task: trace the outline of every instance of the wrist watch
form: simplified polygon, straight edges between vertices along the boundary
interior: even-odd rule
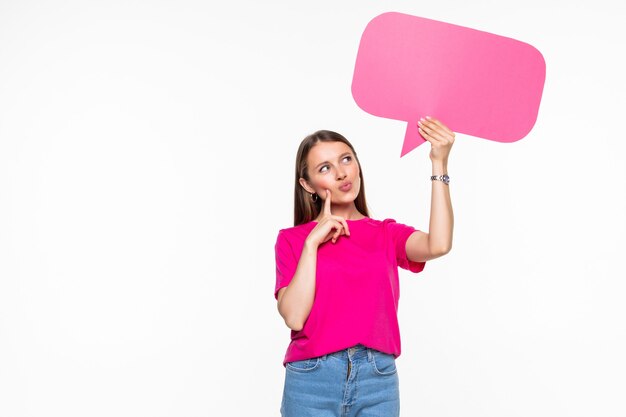
[[[443,182],[448,185],[450,181],[449,175],[445,174],[444,175],[436,176],[437,175],[433,176],[430,177],[431,181],[434,180],[438,180]]]

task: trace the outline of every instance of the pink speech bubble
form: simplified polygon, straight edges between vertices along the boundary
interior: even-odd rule
[[[535,124],[545,80],[545,61],[541,53],[529,44],[478,30],[395,12],[380,14],[370,21],[361,37],[352,84],[352,94],[359,107],[370,114],[408,122],[401,156],[425,142],[417,130],[417,120],[428,115],[443,121],[453,131],[500,142],[513,142],[525,137]]]

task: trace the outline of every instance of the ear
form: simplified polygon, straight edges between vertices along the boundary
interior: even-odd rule
[[[300,185],[309,193],[315,193],[315,190],[311,187],[310,187],[305,179],[301,177],[299,180]]]

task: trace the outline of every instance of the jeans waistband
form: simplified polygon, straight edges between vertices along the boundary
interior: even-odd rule
[[[368,347],[361,344],[358,344],[351,347],[327,354],[321,356],[321,359],[324,360],[329,356],[334,356],[340,358],[353,360],[362,357],[371,357],[371,353],[372,349]]]

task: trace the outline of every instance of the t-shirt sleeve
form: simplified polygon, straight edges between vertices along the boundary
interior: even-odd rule
[[[411,234],[417,230],[414,227],[397,222],[393,219],[387,219],[386,224],[393,245],[394,245],[398,266],[406,270],[417,273],[422,271],[425,266],[425,262],[415,262],[408,259],[406,251],[406,242]]]
[[[282,288],[288,286],[295,273],[298,263],[291,245],[285,236],[285,232],[281,230],[278,234],[275,246],[276,268],[276,281],[274,294],[277,301],[278,297],[278,291]]]

